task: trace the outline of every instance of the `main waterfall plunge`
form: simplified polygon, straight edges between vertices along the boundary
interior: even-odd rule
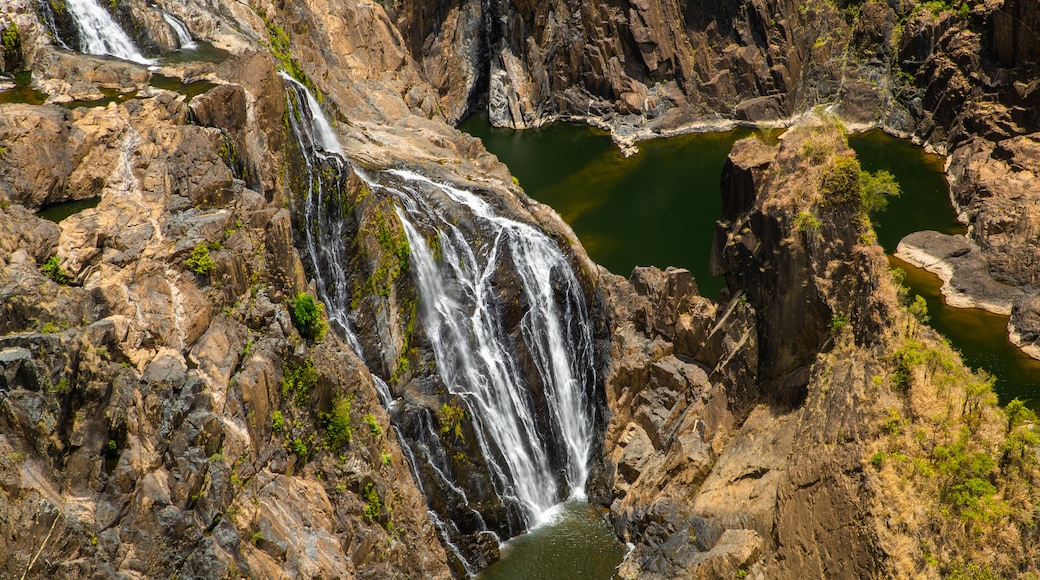
[[[468,573],[472,563],[483,564],[480,545],[524,531],[537,523],[538,516],[567,497],[584,494],[595,427],[595,374],[590,319],[582,287],[557,244],[537,227],[507,218],[477,194],[404,170],[368,171],[348,164],[332,129],[313,96],[300,84],[283,74],[289,89],[290,120],[307,170],[296,195],[306,194],[304,240],[321,299],[330,307],[329,318],[363,359],[362,341],[354,330],[351,287],[346,270],[356,251],[348,233],[348,213],[335,190],[352,170],[372,193],[390,200],[408,241],[407,268],[417,291],[420,334],[433,354],[435,370],[418,371],[406,384],[381,385],[381,392],[448,549],[458,557]],[[397,376],[386,376],[387,381],[401,383]]]

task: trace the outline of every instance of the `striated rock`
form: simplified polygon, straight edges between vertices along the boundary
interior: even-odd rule
[[[1007,315],[1011,313],[1013,303],[1024,294],[1021,289],[998,282],[991,274],[991,268],[983,254],[974,244],[963,236],[942,234],[933,230],[912,233],[899,242],[895,255],[906,262],[934,273],[944,282],[941,291],[948,305],[963,308],[979,308],[998,314]]]

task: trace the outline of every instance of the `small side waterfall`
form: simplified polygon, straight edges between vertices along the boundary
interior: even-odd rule
[[[103,7],[95,0],[65,0],[65,5],[75,22],[82,44],[79,48],[84,52],[97,55],[107,55],[144,64],[153,64],[153,61],[143,56],[130,38]]]
[[[284,72],[279,72],[291,92],[289,100],[291,125],[306,166],[306,183],[301,185],[306,188],[305,218],[307,226],[304,230],[307,257],[312,265],[320,298],[330,307],[329,319],[345,338],[352,350],[360,356],[363,351],[352,329],[349,318],[351,295],[344,267],[350,263],[350,255],[345,228],[345,218],[340,187],[350,169],[334,131],[322,112],[318,102],[306,87]]]
[[[185,23],[163,10],[161,12],[164,19],[176,33],[178,40],[179,50],[194,50],[198,48],[198,44],[195,41]]]
[[[404,170],[352,171],[381,199],[391,199],[409,245],[408,267],[417,291],[421,332],[435,362],[403,385],[379,383],[380,397],[389,409],[407,457],[448,551],[459,559],[459,573],[472,574],[483,564],[480,544],[519,533],[539,523],[539,516],[566,498],[584,495],[595,428],[595,377],[591,322],[583,290],[562,250],[540,228],[508,218],[475,193]],[[305,193],[305,250],[322,299],[330,306],[329,317],[359,355],[364,356],[349,320],[351,301],[346,267],[353,258],[345,229],[351,217],[343,204],[344,186],[351,170],[334,132],[313,96],[299,83],[283,73],[289,92],[290,122],[306,166],[306,179],[297,180],[297,195]],[[444,435],[452,429],[461,440],[460,416],[466,421],[466,449],[449,448]],[[454,426],[445,409],[454,408]]]

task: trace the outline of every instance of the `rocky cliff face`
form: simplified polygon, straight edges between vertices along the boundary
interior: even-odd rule
[[[406,1],[394,6],[398,24],[414,56],[426,69],[464,71],[463,75],[435,73],[429,77],[457,118],[479,101],[486,104],[493,124],[523,129],[561,118],[580,119],[610,128],[619,142],[631,143],[633,139],[733,120],[756,122],[785,119],[818,104],[840,103],[845,114],[860,123],[907,119],[905,108],[892,97],[905,83],[893,70],[900,21],[907,17],[912,4],[858,3],[848,7],[822,1],[805,3],[765,0],[761,1],[691,2],[682,5],[663,2],[559,2],[524,4],[470,1],[445,5]]]
[[[620,569],[626,578],[721,578],[746,573],[765,578],[912,576],[1014,568],[1035,558],[1028,509],[1011,497],[1037,497],[1038,490],[1020,477],[1037,469],[1031,454],[1023,466],[1000,465],[1000,456],[1022,425],[982,402],[992,396],[982,378],[972,376],[949,351],[901,307],[882,252],[861,209],[856,165],[851,195],[837,188],[836,172],[854,160],[834,120],[824,120],[795,126],[775,147],[750,138],[735,145],[724,174],[724,216],[716,235],[715,268],[726,275],[734,299],[722,306],[701,298],[687,272],[637,270],[629,282],[603,277],[603,289],[612,310],[612,365],[607,376],[608,401],[615,411],[605,438],[611,485],[611,511],[619,537],[636,545]],[[951,489],[974,477],[968,456],[978,460],[988,482],[971,498],[954,499]],[[972,538],[1006,547],[971,550]],[[970,510],[991,501],[1002,504],[977,513]],[[1002,557],[1002,548],[1023,556]]]
[[[0,105],[0,186],[2,233],[0,376],[3,517],[11,531],[0,565],[7,576],[64,577],[132,575],[198,577],[448,577],[447,559],[369,370],[333,332],[318,341],[300,336],[292,301],[298,292],[314,292],[297,248],[300,232],[293,227],[293,194],[285,88],[274,67],[301,61],[339,123],[349,152],[373,165],[451,160],[454,172],[508,179],[508,173],[473,140],[427,118],[434,109],[380,7],[352,4],[346,21],[299,6],[290,12],[262,6],[176,4],[169,9],[237,54],[221,65],[198,62],[163,66],[162,74],[181,80],[165,91],[144,67],[54,49],[34,3],[5,4],[4,15],[16,21],[35,87],[65,106]],[[100,204],[54,225],[31,212],[62,201],[100,198]],[[294,31],[283,62],[273,59],[260,43],[287,29]],[[167,24],[141,19],[142,33],[157,36]]]

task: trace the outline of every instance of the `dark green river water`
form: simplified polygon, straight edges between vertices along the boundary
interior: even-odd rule
[[[735,140],[751,135],[752,131],[743,129],[722,133],[702,133],[640,143],[638,154],[625,159],[606,133],[585,126],[559,123],[533,130],[517,131],[489,127],[486,116],[473,116],[459,128],[482,139],[488,149],[505,162],[530,196],[553,207],[573,228],[592,259],[614,273],[628,277],[635,266],[684,267],[693,273],[703,296],[717,297],[725,282],[710,275],[708,262],[715,223],[721,216],[719,178],[727,156]]]

